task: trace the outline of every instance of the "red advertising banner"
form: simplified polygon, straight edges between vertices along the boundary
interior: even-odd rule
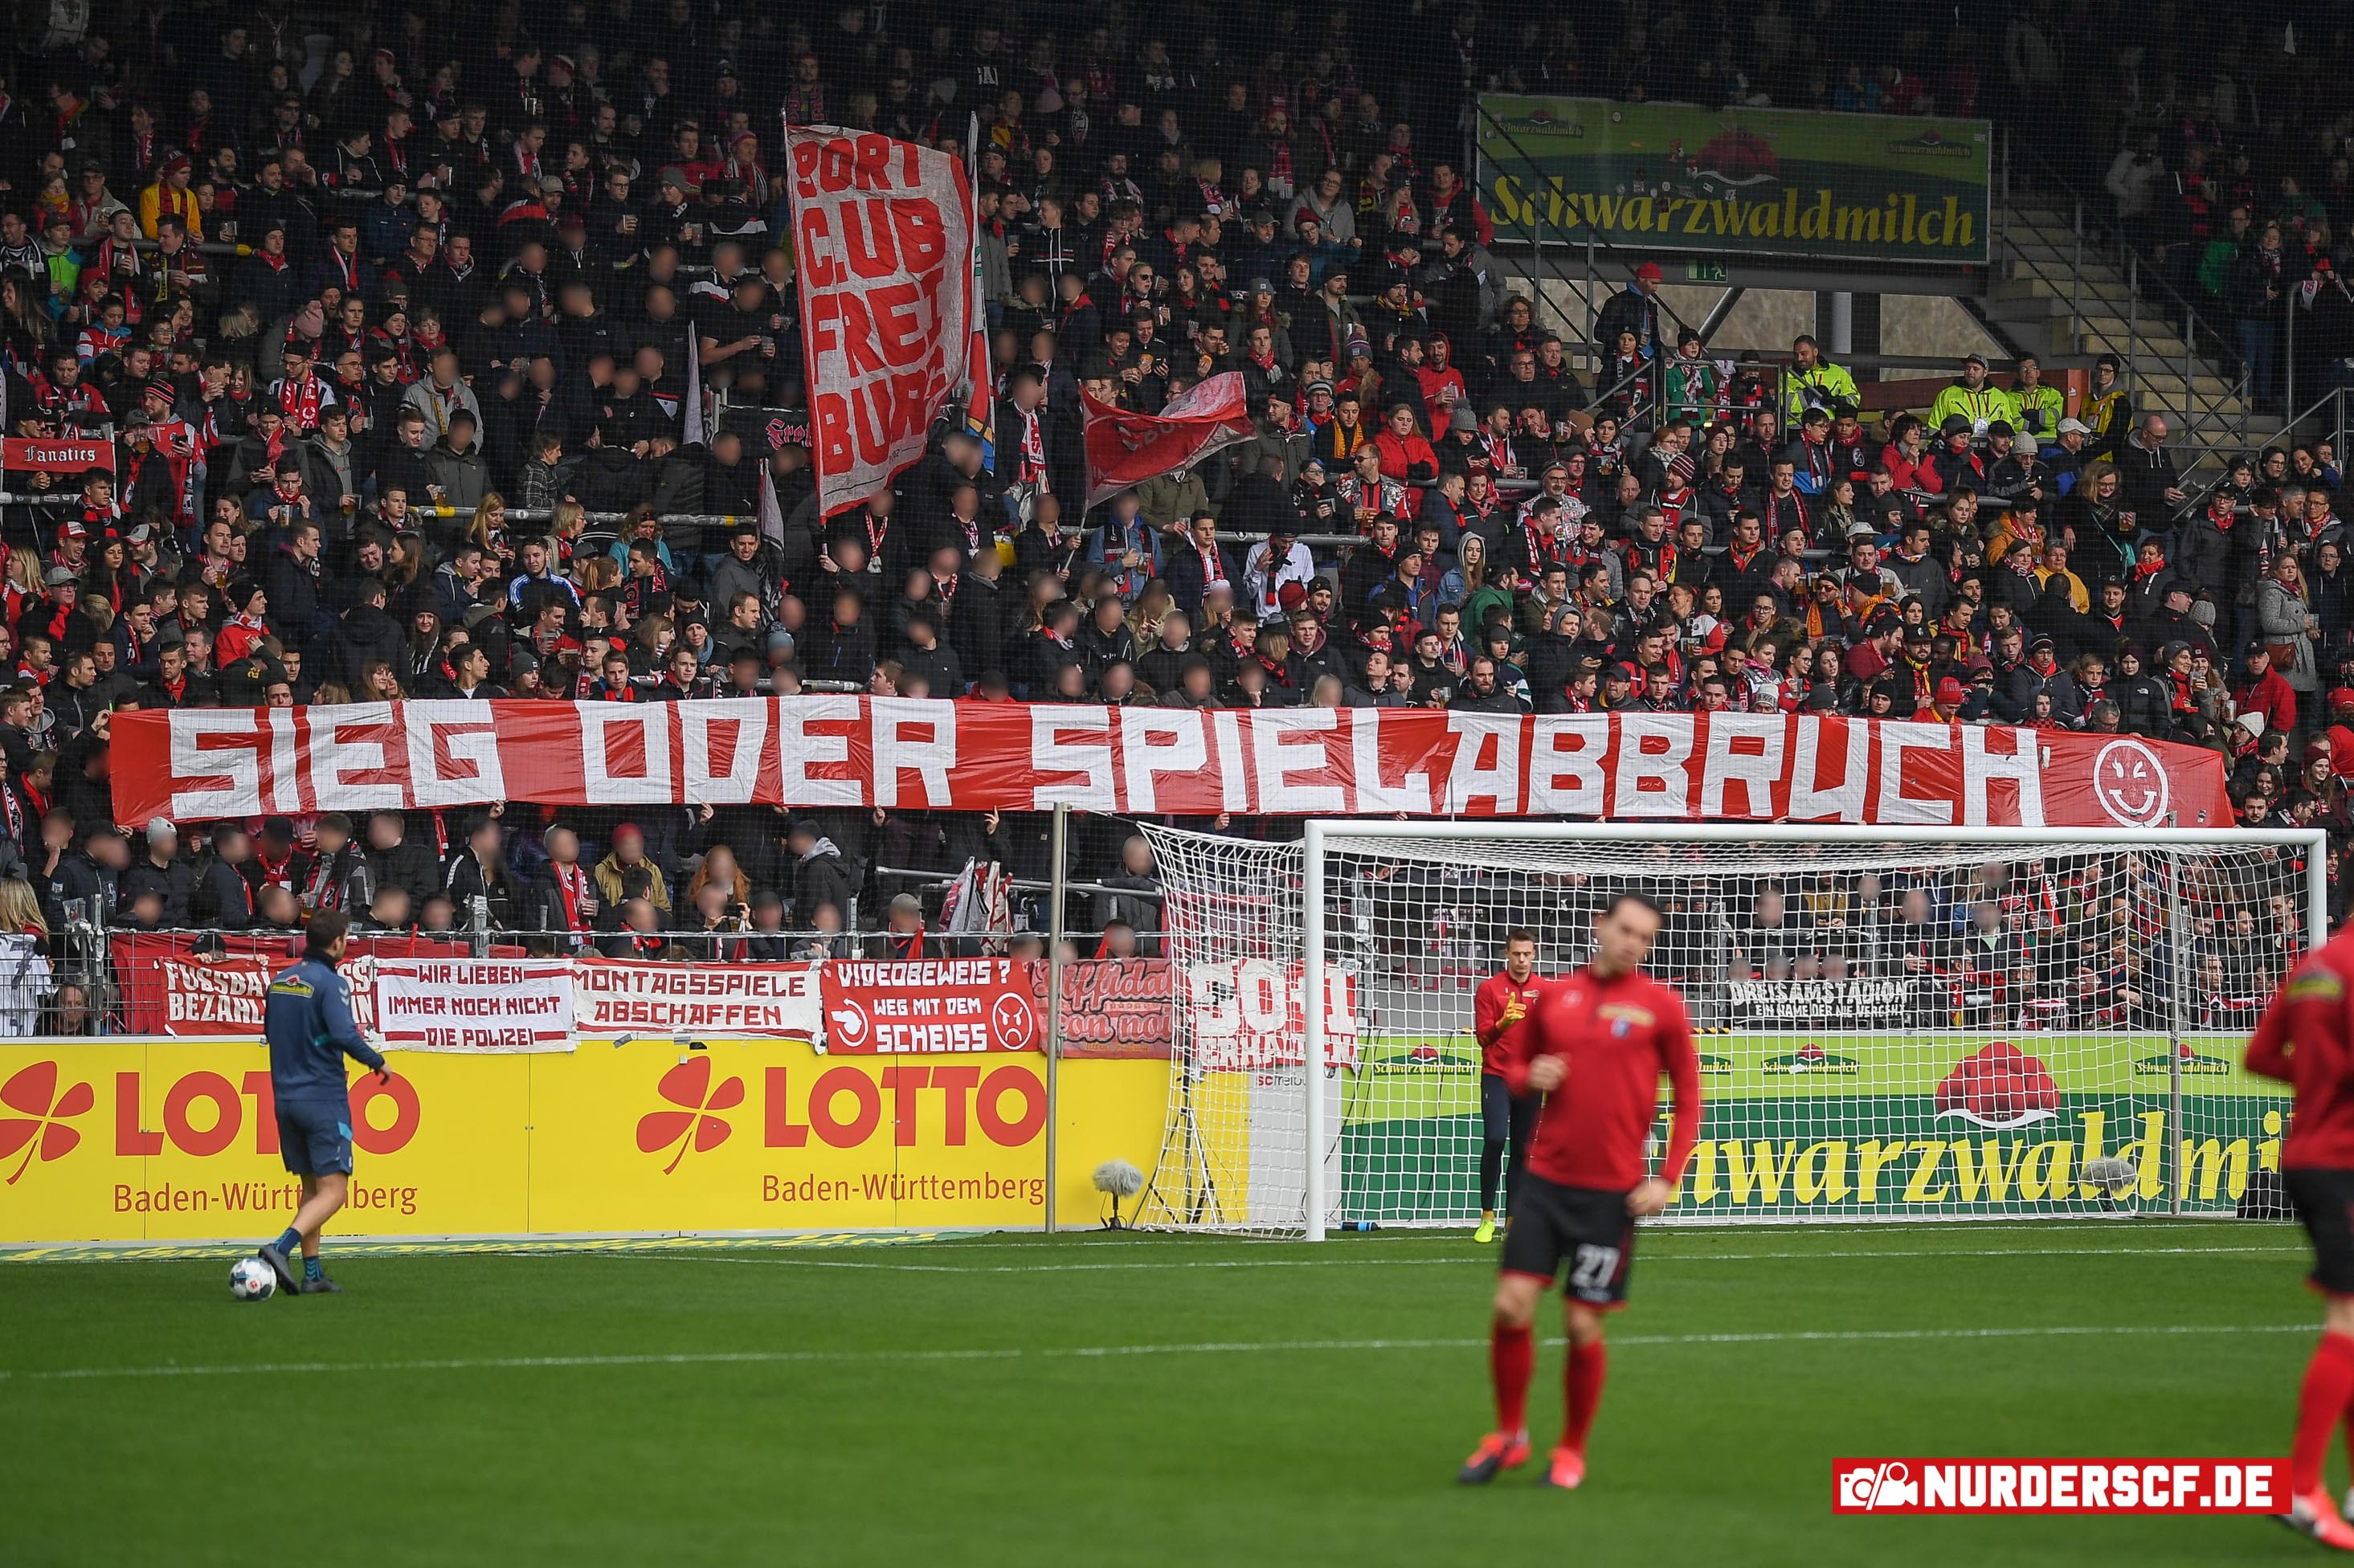
[[[118,946],[124,1026],[133,1033],[164,1035],[255,1037],[261,1028],[265,995],[273,974],[290,960],[249,955],[198,958],[185,951],[152,950],[126,958]]]
[[[824,1039],[830,1053],[858,1054],[1043,1050],[1048,965],[989,958],[898,963],[859,960],[769,964],[662,963],[607,959],[588,953],[568,959],[524,959],[504,946],[483,960],[438,940],[360,937],[344,967],[361,1026],[396,1050],[567,1050],[569,1040],[690,1034],[728,1039]],[[111,938],[125,1030],[133,1034],[253,1039],[260,1033],[268,983],[299,952],[299,937],[229,936],[225,954],[198,958],[186,934],[118,933]],[[1166,959],[1074,959],[1063,968],[1063,1055],[1077,1058],[1161,1058],[1172,1054],[1175,967]],[[1267,1058],[1277,1052],[1271,1037],[1299,1024],[1299,998],[1281,999],[1273,966],[1240,961],[1195,967],[1196,1029],[1222,1059]],[[1350,1060],[1352,995],[1338,984],[1328,1017],[1336,1060]]]
[[[827,516],[869,499],[923,454],[931,421],[964,382],[974,243],[967,174],[952,154],[875,134],[823,126],[787,130],[810,421],[810,444],[821,512]]]
[[[574,1019],[578,1033],[588,1037],[695,1033],[735,1038],[819,1039],[822,1026],[816,964],[658,963],[600,959],[583,956],[574,966]]]
[[[256,1037],[260,1033],[269,981],[300,956],[302,942],[298,933],[220,937],[218,956],[198,956],[192,937],[178,933],[116,933],[110,938],[124,1031],[142,1035]],[[375,969],[377,958],[464,959],[467,948],[444,941],[405,936],[355,936],[341,971],[350,982],[355,1015],[364,1031],[375,1030]],[[494,954],[511,956],[516,949],[494,947]]]
[[[1080,959],[1065,964],[1059,1023],[1064,1057],[1169,1057],[1174,1015],[1173,965],[1161,959]],[[1034,991],[1042,1014],[1048,965],[1033,964]]]
[[[1247,410],[1245,377],[1237,371],[1209,377],[1168,402],[1157,416],[1132,412],[1105,405],[1082,393],[1090,507],[1140,481],[1193,465],[1226,446],[1252,436],[1256,431]]]
[[[2209,750],[2123,736],[1802,715],[1730,714],[1495,715],[1417,709],[1192,710],[813,695],[667,704],[429,701],[318,707],[146,710],[115,715],[111,770],[117,821],[193,821],[326,810],[428,810],[505,800],[615,806],[693,802],[799,807],[1042,810],[1058,803],[1110,814],[1544,817],[1625,820],[2117,828],[2224,826],[2233,821],[2221,759]]]
[[[115,448],[111,440],[81,439],[29,439],[11,437],[0,440],[0,465],[10,471],[45,471],[55,475],[78,479],[86,471],[95,467],[111,473],[116,466]]]
[[[1045,1034],[1035,990],[1022,967],[1002,957],[907,961],[835,960],[823,965],[821,980],[827,1053],[845,1054],[953,1054],[1042,1050]]]
[[[1297,964],[1280,966],[1264,958],[1192,963],[1186,970],[1195,1065],[1210,1070],[1233,1071],[1300,1065],[1305,1060],[1304,969]],[[1358,1056],[1358,1027],[1353,977],[1336,969],[1325,974],[1323,1055],[1328,1065],[1353,1065]]]

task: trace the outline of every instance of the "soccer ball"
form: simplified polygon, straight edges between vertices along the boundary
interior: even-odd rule
[[[233,1298],[241,1301],[261,1301],[272,1297],[277,1287],[276,1274],[268,1263],[256,1255],[239,1258],[231,1267],[229,1282]]]

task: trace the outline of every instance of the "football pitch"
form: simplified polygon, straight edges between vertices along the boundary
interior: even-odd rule
[[[355,1244],[326,1250],[347,1295],[239,1305],[228,1297],[227,1249],[199,1256],[0,1262],[0,1563],[603,1563],[632,1561],[1002,1563],[2295,1563],[2317,1549],[2261,1518],[1853,1518],[1829,1511],[1835,1456],[2268,1456],[2285,1452],[2298,1375],[2317,1331],[2300,1234],[2285,1224],[2147,1219],[2126,1223],[1645,1230],[1583,1490],[1547,1492],[1524,1470],[1476,1491],[1454,1485],[1454,1467],[1490,1421],[1484,1334],[1494,1257],[1460,1233],[1356,1235],[1320,1245],[1108,1234],[788,1245],[414,1252]],[[1558,1316],[1550,1308],[1530,1412],[1540,1456],[1560,1425]]]

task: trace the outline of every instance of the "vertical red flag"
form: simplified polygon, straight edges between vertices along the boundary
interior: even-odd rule
[[[1245,379],[1238,371],[1211,376],[1170,401],[1157,416],[1124,411],[1084,395],[1085,440],[1089,474],[1088,506],[1095,505],[1140,481],[1196,463],[1225,447],[1251,437],[1256,429],[1248,414]]]
[[[875,134],[826,127],[794,127],[788,133],[812,459],[822,514],[830,515],[869,500],[923,455],[931,422],[966,382],[974,240],[969,179],[954,155]]]
[[[976,187],[968,185],[969,213],[974,237],[970,286],[968,368],[969,380],[965,429],[987,448],[992,446],[995,390],[986,306],[986,292],[979,243],[981,232]],[[978,166],[979,115],[970,118],[967,139],[966,169],[969,176]]]

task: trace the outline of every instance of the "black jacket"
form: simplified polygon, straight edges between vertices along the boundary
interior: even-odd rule
[[[369,848],[365,854],[373,887],[398,886],[409,894],[412,914],[419,909],[427,896],[440,886],[439,869],[431,851],[423,844],[405,840],[388,851]]]
[[[850,924],[854,899],[860,874],[830,839],[821,838],[811,853],[796,862],[791,868],[793,920],[796,927],[811,927],[816,908],[831,903],[840,914],[846,927]]]
[[[263,584],[267,597],[266,625],[283,645],[309,651],[318,631],[321,600],[319,578],[288,550],[282,548],[273,552],[263,572]]]
[[[410,667],[403,628],[382,609],[373,604],[357,604],[345,613],[329,640],[325,666],[326,677],[358,691],[360,672],[372,661],[381,659],[392,666],[397,674],[406,675]]]
[[[241,868],[216,858],[209,860],[198,876],[196,892],[190,909],[193,920],[198,925],[241,931],[253,922],[252,885]]]
[[[1190,614],[1198,609],[1205,594],[1210,574],[1199,548],[1189,539],[1180,542],[1174,536],[1164,542],[1165,580],[1174,604]],[[1213,546],[1225,579],[1240,591],[1242,574],[1238,561],[1223,544]]]
[[[2162,447],[2154,450],[2143,444],[2137,434],[2124,440],[2114,456],[2123,481],[2120,496],[2126,509],[2134,513],[2139,528],[2154,531],[2167,526],[2175,504],[2165,498],[2165,490],[2180,487],[2180,480],[2171,450]]]
[[[993,581],[969,572],[961,576],[951,603],[946,629],[948,645],[955,652],[962,673],[969,679],[978,679],[982,673],[1004,670],[1015,598],[1002,577]]]
[[[126,904],[144,891],[152,889],[161,894],[163,906],[158,924],[165,927],[184,927],[190,924],[197,886],[196,873],[189,863],[175,857],[159,868],[149,855],[141,855],[122,874],[122,897]]]
[[[503,859],[496,860],[486,869],[467,848],[461,846],[444,869],[443,886],[456,905],[458,924],[472,928],[473,902],[478,896],[488,900],[491,929],[514,929],[518,919],[517,890]],[[556,892],[552,877],[546,884],[550,895]],[[559,897],[557,909],[560,917],[561,905]]]
[[[2132,676],[2121,675],[2112,680],[2105,690],[2120,709],[2120,728],[2129,735],[2169,738],[2172,727],[2171,696],[2165,683],[2147,673]]]

